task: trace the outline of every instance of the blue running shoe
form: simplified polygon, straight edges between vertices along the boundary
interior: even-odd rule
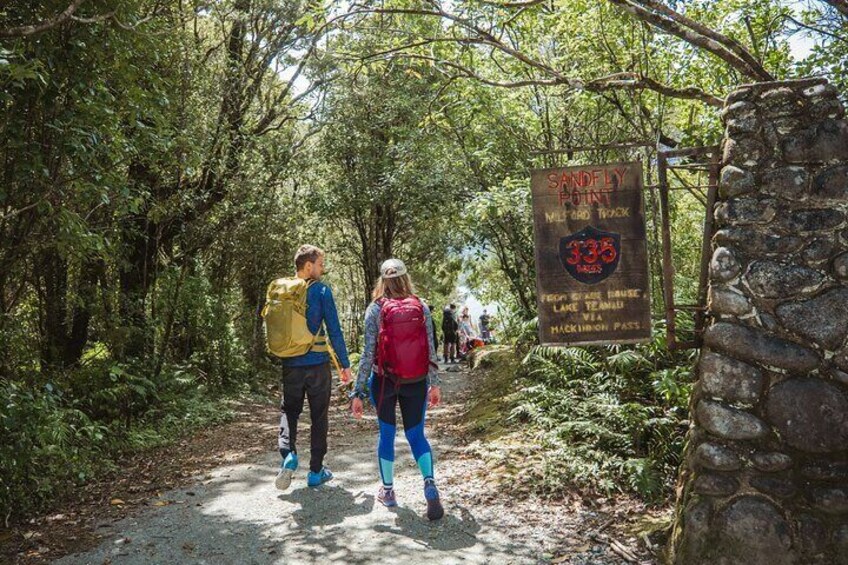
[[[298,459],[296,453],[291,452],[285,459],[282,464],[275,481],[275,485],[278,490],[285,490],[290,486],[294,472],[297,470],[298,464]]]
[[[427,518],[432,521],[441,519],[444,515],[444,510],[440,500],[440,495],[435,483],[434,479],[426,479],[424,485],[424,493],[427,504]]]
[[[327,467],[322,467],[321,471],[316,473],[311,471],[308,473],[307,480],[307,485],[310,487],[316,487],[331,480],[333,477],[333,475]]]

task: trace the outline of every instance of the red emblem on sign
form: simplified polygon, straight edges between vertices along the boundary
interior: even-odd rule
[[[620,243],[621,239],[620,234],[599,230],[591,225],[566,237],[561,238],[559,248],[560,259],[567,272],[576,280],[584,284],[595,284],[604,280],[614,273],[618,266],[621,252]]]

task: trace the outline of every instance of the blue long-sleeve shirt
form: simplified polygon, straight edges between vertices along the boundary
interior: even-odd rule
[[[314,282],[307,291],[307,309],[306,314],[309,331],[318,336],[328,336],[342,368],[350,368],[349,358],[332,292],[328,286],[320,282]],[[301,356],[284,359],[283,364],[287,367],[303,367],[323,364],[330,361],[330,353],[311,351]],[[326,326],[326,334],[323,330]]]
[[[381,305],[373,301],[367,309],[365,314],[364,345],[353,394],[362,398],[366,397],[365,390],[366,384],[374,366],[375,355],[379,333]],[[430,364],[426,382],[431,386],[439,386],[440,382],[438,371],[438,360],[434,344],[434,334],[431,313],[427,305],[423,306],[428,338]]]

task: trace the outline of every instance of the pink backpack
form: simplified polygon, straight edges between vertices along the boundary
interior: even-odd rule
[[[377,350],[377,363],[378,371],[382,376],[388,374],[395,378],[398,384],[419,381],[427,376],[429,368],[429,344],[423,304],[415,295],[402,299],[381,299],[379,303],[381,307],[380,322]]]

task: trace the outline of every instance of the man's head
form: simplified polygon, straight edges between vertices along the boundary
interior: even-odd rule
[[[298,277],[306,279],[320,280],[324,273],[324,251],[315,246],[306,244],[300,247],[295,254],[294,260]]]
[[[487,310],[488,309],[484,309],[483,314],[484,315],[488,315]]]
[[[450,310],[452,311],[456,309],[456,305],[454,304],[450,304],[449,307]]]

